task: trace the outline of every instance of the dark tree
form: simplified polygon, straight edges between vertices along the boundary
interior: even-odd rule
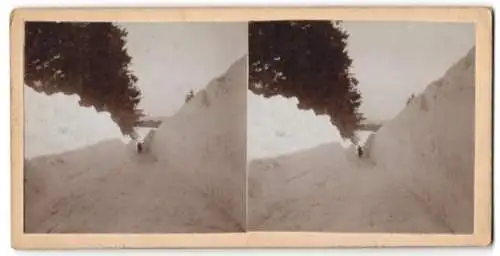
[[[338,128],[342,137],[351,139],[355,138],[355,132],[360,127],[360,123],[364,118],[358,111],[361,101],[361,96],[357,88],[358,82],[349,71],[352,61],[347,54],[346,45],[348,34],[340,28],[340,22],[320,21],[274,21],[270,22],[249,22],[249,89],[254,93],[268,98],[278,95],[298,98],[298,109],[312,110],[318,115],[329,114],[332,124]]]
[[[57,22],[27,22],[25,26],[25,46],[24,81],[26,85],[37,91],[49,95],[60,92],[69,95],[77,94],[80,98],[79,105],[85,107],[93,107],[99,112],[106,111],[110,113],[112,119],[120,128],[124,135],[135,136],[135,125],[144,113],[136,107],[141,99],[141,92],[136,86],[137,79],[129,69],[131,58],[126,51],[125,44],[126,31],[111,23],[79,23]]]

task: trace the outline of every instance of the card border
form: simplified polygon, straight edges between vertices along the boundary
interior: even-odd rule
[[[10,17],[11,85],[11,246],[15,249],[29,250],[37,249],[118,248],[301,248],[356,247],[460,246],[486,246],[491,244],[492,236],[492,78],[492,9],[487,7],[364,7],[237,7],[141,8],[135,7],[117,8],[22,8],[13,10]],[[261,20],[287,20],[289,19],[372,21],[466,22],[475,24],[476,32],[476,70],[475,144],[474,233],[470,235],[359,233],[285,232],[260,232],[209,234],[49,234],[23,234],[23,113],[23,26],[25,21],[105,21],[128,22],[242,22]]]

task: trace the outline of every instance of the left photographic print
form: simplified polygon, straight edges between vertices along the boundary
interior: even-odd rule
[[[244,232],[246,219],[246,122],[248,35],[247,23],[197,22],[139,23],[84,22],[25,22],[24,29],[24,233],[205,233]]]

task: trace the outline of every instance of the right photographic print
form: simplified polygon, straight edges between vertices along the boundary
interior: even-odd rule
[[[247,107],[247,131],[248,191],[247,214],[249,231],[309,231],[375,233],[421,233],[472,234],[474,229],[475,53],[475,23],[348,21],[309,20],[282,20],[249,22],[249,49]]]

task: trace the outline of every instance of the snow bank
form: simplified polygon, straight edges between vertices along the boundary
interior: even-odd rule
[[[475,88],[474,84],[475,64],[475,47],[469,51],[467,55],[449,69],[444,76],[427,87],[423,93],[415,98],[396,118],[382,127],[373,138],[369,154],[379,165],[383,165],[395,178],[395,182],[402,182],[421,198],[432,213],[440,217],[455,232],[473,232],[474,186],[474,124]]]
[[[25,112],[24,125],[25,145],[24,154],[26,158],[31,158],[44,155],[60,153],[79,148],[106,140],[118,138],[123,140],[119,128],[112,120],[108,112],[96,112],[93,107],[82,107],[78,105],[79,96],[60,93],[49,95],[37,92],[33,89],[25,85],[24,88],[24,114]],[[88,120],[92,120],[91,124]]]
[[[151,143],[146,146],[154,157],[175,170],[190,178],[193,184],[209,197],[220,207],[225,210],[232,219],[243,227],[245,222],[246,182],[246,120],[247,58],[243,57],[233,64],[225,74],[211,81],[205,89],[200,91],[172,117],[165,119],[155,132],[149,139]]]

